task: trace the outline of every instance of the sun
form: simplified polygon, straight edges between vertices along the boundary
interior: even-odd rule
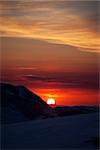
[[[48,98],[47,103],[49,105],[55,105],[56,103],[56,101],[52,98]]]

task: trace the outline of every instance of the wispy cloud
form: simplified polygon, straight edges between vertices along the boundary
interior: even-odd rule
[[[56,76],[52,75],[50,77],[48,76],[35,76],[31,74],[30,75],[26,75],[21,78],[23,78],[34,83],[39,84],[39,86],[41,86],[41,83],[43,87],[43,84],[46,84],[50,86],[51,84],[51,87],[62,88],[76,88],[91,89],[99,89],[99,73],[92,73],[91,75],[86,73],[82,74],[84,73],[72,73],[74,74],[70,73],[64,74],[58,73]]]
[[[37,70],[37,68],[35,67],[16,67],[17,70]]]
[[[99,45],[99,32],[98,34],[99,26],[99,20],[98,22],[99,14],[98,1],[93,2],[72,1],[71,2],[65,1],[12,1],[2,1],[1,4],[1,20],[0,25],[1,35],[4,36],[24,37],[31,38],[46,40],[53,43],[57,43],[70,45],[78,47],[79,49],[91,51],[98,51]]]

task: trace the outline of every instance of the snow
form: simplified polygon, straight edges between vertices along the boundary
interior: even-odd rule
[[[98,137],[98,113],[92,113],[90,114],[84,114],[73,116],[60,117],[41,120],[30,121],[21,123],[7,124],[1,126],[2,146],[2,148],[13,148],[13,149],[17,148],[30,149],[28,148],[37,149],[48,149],[52,148],[61,149],[65,148],[66,149],[75,149],[73,148],[80,149],[94,149],[96,148],[95,145],[92,144],[94,143],[88,142]]]
[[[1,118],[0,118],[2,123],[13,123],[25,121],[29,121],[28,120],[21,112],[16,109],[14,105],[6,107],[2,107],[2,109]]]

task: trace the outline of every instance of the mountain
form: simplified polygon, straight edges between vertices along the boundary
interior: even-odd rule
[[[57,116],[63,116],[76,115],[90,113],[98,112],[99,111],[99,107],[93,106],[58,106],[54,108],[52,108],[44,101],[37,95],[26,88],[27,87],[21,86],[15,86],[10,84],[2,83],[1,82],[0,86],[1,108],[1,123],[5,124],[6,123],[10,123],[21,122],[36,119],[40,119],[49,118]]]
[[[55,113],[56,112],[58,116],[65,116],[74,115],[83,114],[92,113],[99,112],[99,106],[57,106],[53,109],[55,109]]]
[[[25,87],[23,86],[15,86],[10,84],[2,83],[0,84],[0,88],[1,106],[1,123],[11,123],[23,121],[32,120],[40,117],[41,118],[53,117],[54,116],[54,112],[52,108],[37,95],[33,93]]]

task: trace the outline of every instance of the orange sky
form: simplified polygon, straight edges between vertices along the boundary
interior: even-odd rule
[[[56,105],[63,105],[61,106],[68,105],[98,105],[99,103],[99,94],[98,92],[94,90],[80,89],[72,89],[74,88],[68,89],[55,89],[57,88],[51,89],[38,89],[30,88],[29,86],[29,89],[35,93],[37,93],[43,100],[47,102],[48,98],[50,98],[50,97],[54,99],[56,101]]]
[[[93,105],[98,104],[99,79],[98,75],[99,75],[99,26],[98,17],[99,19],[98,9],[98,2],[93,1],[89,2],[75,1],[77,2],[60,1],[62,0],[48,1],[23,1],[1,1],[0,4],[0,27],[1,47],[0,51],[1,55],[1,82],[5,82],[10,83],[17,85],[23,85],[27,87],[33,91],[41,96],[45,101],[48,99],[48,95],[52,94],[55,98],[58,105]]]

